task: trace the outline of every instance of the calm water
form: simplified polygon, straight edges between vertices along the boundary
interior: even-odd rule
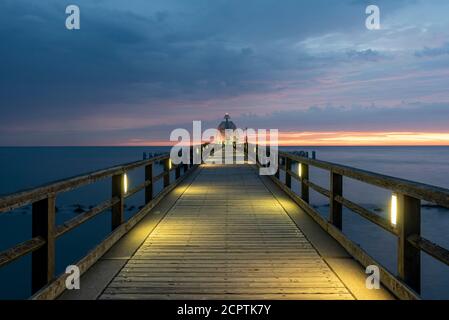
[[[168,152],[168,148],[158,147],[58,147],[56,148],[0,148],[0,195],[35,186],[55,180],[126,162],[141,160],[143,152]],[[339,147],[293,148],[282,148],[288,150],[316,150],[318,159],[334,162],[408,179],[449,188],[449,147]],[[396,239],[378,227],[366,221],[355,214],[344,211],[343,230],[347,235],[392,272],[396,274]],[[66,266],[77,261],[108,234],[110,226],[110,215],[105,212],[57,240],[57,273],[63,272]],[[110,179],[57,196],[57,220],[59,224],[110,197]],[[0,299],[27,298],[30,294],[30,258],[26,257],[0,269]],[[30,238],[31,234],[31,211],[28,206],[8,213],[0,214],[0,251]],[[374,210],[380,215],[387,215],[390,194],[386,191],[351,180],[347,178],[344,182],[344,196],[366,207]],[[449,299],[449,268],[423,254],[423,297],[435,299]],[[428,239],[449,249],[449,211],[436,207],[424,206],[422,217],[422,233]],[[127,201],[126,212],[127,219],[133,215],[143,203],[143,195],[142,191]],[[323,215],[327,217],[328,203],[325,198],[311,191],[311,202]],[[329,183],[327,172],[311,168],[310,177],[312,181],[327,188]],[[131,187],[142,182],[144,174],[142,168],[129,173]],[[299,185],[294,183],[293,188],[299,193]]]

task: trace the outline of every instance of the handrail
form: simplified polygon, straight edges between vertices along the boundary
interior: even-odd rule
[[[112,217],[112,230],[109,237],[98,246],[103,252],[109,248],[124,234],[124,230],[132,226],[179,181],[196,166],[193,162],[193,153],[194,147],[202,153],[204,145],[198,146],[190,146],[190,163],[172,164],[168,153],[147,159],[94,171],[43,185],[32,189],[24,190],[0,197],[0,213],[10,211],[27,205],[32,204],[32,238],[3,251],[0,255],[0,268],[28,254],[32,253],[32,292],[35,293],[55,279],[55,243],[58,238],[81,225],[106,210],[111,209]],[[107,178],[112,178],[112,197],[87,211],[59,225],[55,224],[56,208],[56,197],[61,193],[73,190],[95,182]],[[141,190],[145,190],[145,206],[134,216],[138,217],[125,222],[124,215],[124,201]],[[126,192],[125,180],[124,176],[129,170],[145,167],[145,181]],[[163,191],[154,199],[153,186],[159,179],[163,179]],[[153,163],[163,161],[163,173],[153,176]],[[94,257],[86,256],[83,261],[83,267],[88,260],[90,265],[97,257],[94,249]],[[170,171],[175,171],[175,181],[170,180]],[[181,178],[181,169],[184,169],[184,174]]]
[[[60,193],[69,191],[85,185],[91,184],[99,180],[129,171],[133,169],[154,163],[168,158],[168,154],[144,160],[128,163],[123,165],[115,166],[100,170],[93,171],[88,173],[57,181],[30,189],[24,190],[0,197],[0,213],[10,211],[37,201],[44,199],[47,194],[54,193]]]
[[[439,187],[412,181],[390,176],[376,173],[360,169],[342,165],[315,159],[311,159],[283,152],[279,152],[279,157],[287,157],[294,161],[310,165],[319,168],[334,172],[338,174],[380,187],[411,196],[449,208],[449,189]]]
[[[285,182],[280,180],[279,175],[280,169],[271,177],[274,181],[341,244],[361,263],[365,266],[373,262],[380,266],[384,284],[399,296],[405,298],[412,298],[421,291],[421,265],[420,252],[423,251],[449,266],[449,250],[431,242],[420,235],[421,223],[421,201],[426,201],[449,209],[449,190],[444,188],[416,182],[333,163],[300,156],[286,152],[278,151],[278,163],[283,159],[284,164],[282,169],[285,173]],[[396,236],[398,240],[398,276],[400,281],[350,240],[341,232],[343,223],[342,218],[342,208],[345,207],[378,226]],[[391,191],[396,198],[397,204],[396,208],[397,214],[396,223],[392,223],[383,217],[343,197],[343,178],[350,178]],[[329,216],[327,220],[309,204],[309,188],[329,198]],[[309,180],[309,167],[315,167],[329,172],[329,191]],[[292,191],[291,177],[301,182],[301,196]],[[261,148],[258,144],[254,145],[256,164],[261,165],[258,161]],[[291,170],[293,162],[301,166],[301,175]],[[248,145],[245,150],[253,150],[253,145]]]
[[[18,259],[21,257],[38,249],[45,245],[46,241],[40,237],[35,237],[25,241],[3,252],[0,256],[0,267],[1,267]]]

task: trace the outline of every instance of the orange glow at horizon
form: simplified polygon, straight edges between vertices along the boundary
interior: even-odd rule
[[[370,132],[348,131],[322,132],[291,132],[279,132],[279,146],[449,146],[449,132]],[[126,142],[118,143],[118,145],[125,146],[167,146],[174,145],[176,142],[139,139],[133,139]]]
[[[425,132],[357,132],[350,131],[346,132],[279,132],[279,145],[284,146],[372,146],[416,146],[425,145],[429,146],[444,145],[449,145],[449,132],[445,133]]]

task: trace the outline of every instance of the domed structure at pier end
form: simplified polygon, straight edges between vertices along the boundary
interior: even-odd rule
[[[224,121],[223,121],[219,124],[217,128],[220,134],[219,141],[225,143],[234,143],[238,138],[235,132],[234,132],[237,128],[233,121],[230,120],[230,116],[227,112],[224,117]],[[226,134],[226,130],[232,130],[232,134],[228,134],[228,137]]]

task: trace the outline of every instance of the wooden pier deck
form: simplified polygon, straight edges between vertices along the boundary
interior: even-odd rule
[[[179,198],[167,214],[106,288],[99,298],[104,299],[354,299],[352,295],[287,214],[281,205],[261,180],[254,167],[247,165],[204,165],[195,179]]]
[[[202,153],[214,145],[190,145],[190,160],[174,166],[168,154],[100,170],[0,197],[0,213],[32,205],[32,238],[0,252],[0,268],[27,255],[31,255],[31,283],[32,299],[368,299],[419,299],[421,288],[421,251],[449,266],[449,251],[421,235],[421,201],[449,208],[449,190],[284,152],[277,153],[274,160],[279,164],[272,176],[260,176],[259,169],[262,165],[259,157],[265,152],[260,146],[246,143],[241,155],[236,147],[229,164],[214,164],[222,160],[221,150],[212,156],[205,156],[201,165]],[[107,212],[111,215],[111,232],[75,264],[81,275],[80,290],[67,290],[68,273],[56,274],[56,243],[59,238],[93,218]],[[397,238],[397,270],[392,272],[380,264],[344,233],[343,206]],[[61,194],[104,179],[110,179],[111,198],[60,224],[56,220],[56,200]],[[396,205],[389,218],[378,214],[347,198],[343,191],[343,179],[351,179],[390,191]],[[310,190],[329,199],[329,212],[326,218],[312,206],[309,197]],[[144,205],[131,217],[125,218],[125,201],[140,192],[144,194]],[[308,174],[311,167],[329,172],[329,189],[314,183]],[[368,266],[378,268],[380,289],[368,289],[365,270]],[[128,188],[127,172],[143,168],[144,181]],[[155,174],[154,167],[163,164],[163,172]],[[162,190],[156,193],[155,184],[162,181]],[[300,187],[291,184],[294,178]]]

